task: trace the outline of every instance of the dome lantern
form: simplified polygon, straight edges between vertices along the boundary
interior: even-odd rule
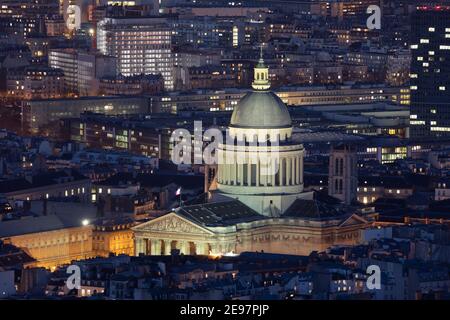
[[[254,90],[258,90],[262,91],[267,90],[270,88],[269,76],[269,68],[264,64],[262,46],[261,44],[260,51],[260,57],[258,62],[255,68],[254,69],[254,81],[252,82],[252,86]]]

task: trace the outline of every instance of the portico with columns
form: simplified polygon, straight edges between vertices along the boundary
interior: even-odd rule
[[[201,255],[218,254],[224,252],[235,252],[235,238],[234,229],[230,228],[227,233],[227,228],[220,228],[226,233],[217,234],[210,230],[194,223],[177,214],[176,211],[137,226],[133,228],[135,239],[135,253],[137,256],[141,254],[148,255],[170,255],[173,249],[178,249],[183,255]]]

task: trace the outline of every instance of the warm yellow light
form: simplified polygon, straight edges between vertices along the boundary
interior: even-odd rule
[[[210,250],[209,253],[209,257],[215,259],[221,258],[222,256],[222,254],[218,253],[212,253]]]

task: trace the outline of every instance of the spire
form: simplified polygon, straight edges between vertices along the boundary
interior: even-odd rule
[[[270,87],[269,76],[269,68],[265,66],[263,56],[263,46],[261,43],[260,48],[260,57],[258,62],[255,68],[254,69],[254,80],[252,84],[253,89],[256,90],[261,91],[268,90]]]

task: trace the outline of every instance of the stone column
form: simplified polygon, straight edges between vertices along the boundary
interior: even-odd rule
[[[241,185],[241,179],[240,164],[239,165],[236,161],[236,185]]]
[[[263,186],[267,186],[268,177],[267,174],[267,167],[264,165],[263,165],[264,167],[262,171],[263,171],[263,174],[261,176],[262,184]]]
[[[251,161],[249,160],[247,164],[247,185],[250,186],[251,186],[252,179],[251,178]]]
[[[203,249],[203,245],[202,243],[194,242],[195,252],[196,255],[203,254],[202,249]]]
[[[300,184],[303,184],[303,173],[304,175],[303,170],[303,158],[301,155],[300,160],[299,170],[300,174]]]
[[[211,250],[213,254],[217,254],[221,253],[219,249],[220,249],[217,243],[212,243],[211,246]]]
[[[185,254],[183,255],[187,255],[189,254],[188,249],[188,242],[184,241],[183,240],[180,244],[180,253]]]
[[[207,255],[210,253],[208,252],[207,251],[208,247],[207,243],[201,242],[196,242],[195,244],[196,254],[201,255]]]
[[[140,253],[144,253],[145,255],[144,248],[144,239],[139,237],[135,239],[135,255],[138,256],[139,256]]]
[[[260,166],[258,158],[257,157],[256,164],[256,178],[255,176],[256,182],[256,186],[259,186],[260,184]]]
[[[160,255],[160,244],[158,240],[152,239],[151,240],[151,250],[150,254],[153,255]]]
[[[271,160],[271,178],[272,186],[276,186],[277,173],[278,165],[279,158],[273,157]]]
[[[292,185],[296,185],[297,184],[296,181],[297,177],[296,179],[296,157],[292,157]]]
[[[279,172],[280,170],[279,176],[280,182],[280,186],[284,186],[283,181],[284,177],[283,162],[285,162],[285,159],[284,158],[280,158],[280,162],[279,167],[280,165]]]
[[[228,165],[227,164],[223,164],[222,166],[223,170],[221,178],[223,183],[226,184],[227,184],[227,173],[228,167],[227,169]]]
[[[171,253],[171,240],[164,240],[165,250],[164,254],[166,255],[170,255]]]
[[[296,157],[296,184],[300,184],[300,157]]]
[[[286,161],[286,183],[287,185],[291,185],[292,180],[291,173],[291,158],[287,158]]]

